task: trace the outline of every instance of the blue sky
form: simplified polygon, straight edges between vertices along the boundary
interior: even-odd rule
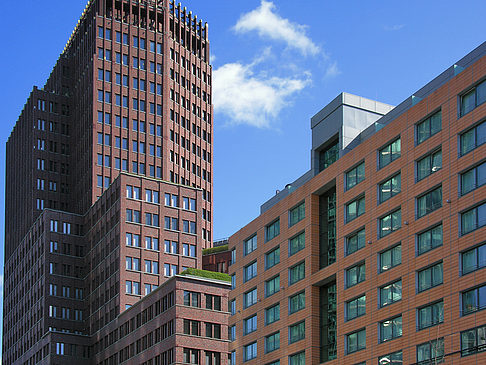
[[[260,205],[280,189],[310,168],[310,118],[342,91],[396,105],[484,41],[486,1],[472,0],[462,3],[455,1],[388,1],[258,0],[187,0],[182,4],[208,23],[214,74],[213,100],[215,105],[214,122],[214,239],[229,236],[258,215]],[[3,50],[0,59],[3,83],[0,93],[1,122],[0,127],[0,185],[3,197],[5,169],[5,143],[30,92],[33,85],[43,86],[86,4],[85,0],[51,0],[47,2],[28,0],[2,3],[1,41]],[[0,198],[0,240],[4,238],[4,205]]]

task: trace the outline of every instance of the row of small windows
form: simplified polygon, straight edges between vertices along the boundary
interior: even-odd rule
[[[130,45],[129,39],[130,40],[129,34],[120,32],[115,30],[115,41],[124,45]],[[146,39],[136,36],[132,36],[132,46],[135,48],[139,48],[145,51],[146,47]],[[112,40],[112,30],[108,28],[104,28],[100,26],[98,28],[98,38],[100,38],[108,40]],[[149,41],[149,48],[150,52],[161,54],[163,49],[162,44],[153,41]]]
[[[127,75],[115,72],[115,84],[129,88],[129,76]],[[133,78],[133,89],[147,92],[147,83],[145,79],[140,78]],[[148,84],[150,94],[156,94],[162,96],[163,92],[162,84],[157,83],[149,81]],[[108,70],[98,69],[98,80],[101,81],[112,82],[112,71]]]
[[[146,112],[146,107],[147,103],[144,99],[132,98],[132,109],[137,111]],[[108,91],[98,90],[98,100],[99,102],[111,104],[112,100],[112,93]],[[120,94],[115,94],[115,106],[123,106],[124,108],[128,108],[129,101],[128,97]],[[149,103],[149,113],[159,116],[162,116],[162,104]]]
[[[207,84],[211,86],[211,75],[203,71],[201,75],[201,68],[197,67],[193,62],[192,67],[193,68],[189,67],[191,66],[189,59],[188,59],[181,55],[180,58],[180,62],[181,66],[192,72],[193,75],[199,77],[197,78],[201,78],[202,75],[202,81]],[[179,63],[179,52],[175,51],[171,47],[170,52],[170,59],[176,62],[177,63]]]
[[[200,87],[196,87],[196,83],[192,83],[192,87],[191,89],[191,84],[189,79],[183,76],[182,75],[179,79],[179,72],[175,71],[171,67],[170,71],[170,75],[171,79],[179,84],[184,88],[189,89],[187,90],[192,90],[192,94],[198,97],[202,97],[203,101],[209,103],[207,104],[211,104],[211,95],[205,91],[203,90],[201,94],[201,89]]]
[[[146,133],[146,125],[145,121],[139,121],[133,118],[132,123],[132,130],[135,132]],[[104,123],[108,125],[112,125],[112,114],[107,112],[103,113],[102,111],[98,111],[98,123]],[[128,117],[122,117],[119,115],[115,115],[115,126],[120,128],[129,129],[129,122]],[[159,137],[162,137],[162,126],[153,124],[154,123],[149,123],[149,134]]]

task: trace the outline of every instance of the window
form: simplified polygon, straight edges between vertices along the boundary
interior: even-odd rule
[[[393,232],[401,228],[401,209],[399,209],[379,219],[379,238],[380,238],[384,237]]]
[[[419,181],[432,174],[438,171],[442,168],[442,150],[437,151],[432,153],[422,158],[416,162],[416,172],[417,176],[416,180]]]
[[[216,295],[207,294],[205,295],[206,301],[206,309],[216,310],[217,311],[221,311],[221,297]]]
[[[465,356],[485,351],[486,349],[486,324],[472,329],[461,332],[461,356]]]
[[[380,269],[380,273],[388,270],[400,264],[401,264],[401,244],[400,244],[384,251],[379,254]]]
[[[442,186],[436,188],[421,196],[416,198],[416,203],[417,217],[419,218],[424,216],[442,207]]]
[[[275,322],[279,320],[280,318],[280,305],[279,303],[275,305],[265,309],[265,324],[267,325]]]
[[[257,357],[257,342],[254,342],[250,344],[244,346],[244,361],[248,361],[253,359]]]
[[[290,286],[291,285],[305,278],[305,261],[294,266],[289,269],[289,276],[288,280]]]
[[[199,336],[200,334],[200,322],[195,320],[191,320],[185,319],[183,321],[183,330],[184,334],[186,334],[195,336]]]
[[[278,218],[277,220],[273,222],[265,227],[265,240],[266,242],[269,241],[275,237],[279,235],[280,231],[280,222]]]
[[[305,248],[305,232],[303,232],[289,240],[289,256],[291,256]]]
[[[444,361],[444,338],[438,338],[440,339],[430,341],[426,343],[417,346],[417,365],[434,364],[438,364]]]
[[[435,248],[442,246],[443,240],[443,232],[442,223],[421,233],[417,234],[417,255],[421,255]]]
[[[379,202],[382,203],[401,192],[401,174],[399,173],[379,185]]]
[[[253,332],[257,330],[257,315],[252,316],[244,320],[244,335],[246,335]]]
[[[418,145],[437,133],[441,130],[441,111],[439,111],[416,125],[416,144]]]
[[[292,314],[301,310],[305,308],[305,291],[303,291],[299,293],[290,297],[289,300],[289,314]]]
[[[380,307],[386,306],[396,302],[402,299],[402,282],[403,281],[399,280],[384,286],[379,289],[379,293]]]
[[[471,90],[464,94],[460,98],[460,116],[463,116],[471,111],[475,108],[480,105],[486,101],[486,81],[483,81]]]
[[[364,228],[354,233],[347,237],[346,238],[345,243],[346,241],[346,255],[349,255],[365,247],[365,230]]]
[[[346,317],[347,322],[348,321],[358,317],[366,314],[366,297],[367,296],[363,295],[347,302],[346,303],[345,307],[346,311],[345,313]]]
[[[443,300],[417,309],[417,322],[418,330],[434,326],[438,324],[443,323],[444,314],[443,305]]]
[[[265,282],[265,296],[268,297],[276,293],[280,290],[280,276],[277,276]]]
[[[486,266],[486,244],[476,247],[464,252],[461,254],[462,268],[462,275],[467,274],[482,268]]]
[[[266,269],[268,269],[274,266],[280,262],[280,248],[278,247],[265,254],[265,265]]]
[[[403,364],[403,356],[402,351],[398,351],[393,353],[379,357],[378,362],[379,365],[398,365]],[[365,363],[362,364],[365,365]]]
[[[289,326],[289,344],[299,341],[305,338],[305,321],[303,321],[296,324]]]
[[[257,249],[257,236],[255,233],[255,235],[248,239],[244,241],[244,254],[245,256]]]
[[[443,267],[442,262],[425,269],[418,271],[418,292],[422,292],[438,285],[442,284],[443,280]]]
[[[476,148],[480,146],[486,142],[486,121],[465,132],[460,135],[460,155],[464,155]]]
[[[462,293],[462,315],[466,315],[486,308],[486,285],[484,285],[479,287],[466,291]]]
[[[365,163],[363,162],[357,166],[352,169],[346,173],[345,179],[347,180],[345,182],[346,186],[346,190],[348,190],[355,186],[365,179]]]
[[[289,356],[289,365],[305,365],[305,351],[303,351],[296,354]],[[272,365],[271,363],[270,365]],[[279,362],[278,363],[279,365]]]
[[[363,262],[359,264],[346,270],[346,288],[348,288],[358,284],[359,283],[364,281],[365,279],[365,263]]]
[[[305,218],[305,202],[303,202],[294,208],[289,211],[289,227],[290,227],[294,225],[300,221]]]
[[[480,187],[486,183],[486,162],[485,162],[465,172],[460,175],[461,190],[461,194],[464,195]]]
[[[393,161],[400,157],[401,153],[401,141],[399,137],[398,139],[380,149],[378,153],[379,155],[379,167],[380,169],[386,166],[392,162]]]
[[[385,342],[402,336],[402,316],[398,316],[398,317],[380,322],[380,342]]]
[[[461,213],[461,234],[464,235],[477,229],[485,225],[486,223],[486,202],[478,206]]]
[[[347,223],[355,219],[365,213],[365,197],[363,196],[347,204],[345,214],[346,212],[346,223]]]
[[[257,303],[258,298],[257,297],[257,288],[255,288],[245,293],[244,294],[244,308],[247,308]]]
[[[257,276],[257,261],[254,262],[244,267],[244,280],[245,282]]]
[[[367,330],[363,329],[346,335],[346,353],[348,354],[362,350],[366,348],[366,331]]]
[[[280,348],[280,332],[276,332],[276,333],[269,335],[265,337],[265,352],[267,353],[271,352]]]
[[[197,307],[201,307],[200,293],[189,291],[184,291],[183,293],[184,305],[187,306]]]
[[[192,364],[199,364],[199,350],[194,349],[184,348],[183,351],[183,363]],[[169,363],[173,362],[169,358],[167,361]]]

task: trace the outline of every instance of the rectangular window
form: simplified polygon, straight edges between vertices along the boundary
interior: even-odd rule
[[[289,344],[291,344],[301,340],[305,338],[305,321],[303,321],[296,324],[289,326]]]
[[[465,356],[485,351],[486,349],[486,324],[472,329],[461,332],[461,356]]]
[[[365,213],[365,197],[363,196],[347,204],[346,205],[346,211],[345,209],[346,217],[346,223],[348,223]]]
[[[400,264],[401,264],[401,244],[400,244],[380,253],[379,256],[380,272],[383,272],[388,270]]]
[[[443,283],[443,266],[442,262],[434,265],[423,270],[417,271],[418,279],[418,286],[417,291],[422,292],[431,288],[439,285]]]
[[[476,247],[464,252],[461,254],[462,268],[462,275],[464,275],[473,272],[486,266],[486,244]]]
[[[363,295],[359,297],[354,299],[347,302],[345,307],[346,311],[345,314],[347,322],[348,321],[366,314],[366,297],[367,296]]]
[[[472,313],[482,310],[486,308],[486,285],[484,285],[479,287],[466,291],[462,293],[462,315],[466,315]]]
[[[417,175],[416,180],[419,181],[434,173],[438,171],[442,168],[442,150],[437,151],[432,153],[422,158],[416,162],[416,173]]]
[[[354,233],[345,238],[346,246],[346,255],[349,255],[365,247],[365,230],[364,228]]]
[[[305,261],[294,266],[289,269],[289,275],[288,279],[289,285],[291,285],[305,278]]]
[[[442,223],[421,233],[417,234],[417,255],[421,255],[425,253],[438,247],[442,246],[443,242],[443,232]]]
[[[289,211],[289,227],[293,226],[294,225],[300,221],[305,218],[305,202],[302,202],[301,204],[294,208]]]
[[[280,304],[277,304],[273,306],[266,309],[265,310],[265,324],[267,325],[275,322],[279,320],[280,318]]]
[[[279,275],[275,277],[266,281],[265,284],[265,296],[268,297],[276,293],[280,290],[280,277]]]
[[[423,195],[416,198],[416,207],[417,217],[419,218],[424,216],[442,207],[442,186],[434,189]]]
[[[379,191],[379,202],[382,203],[401,192],[401,174],[399,173],[382,183],[378,185]]]
[[[380,322],[380,342],[385,342],[402,336],[402,316],[398,316],[398,317]]]
[[[355,186],[361,182],[365,179],[365,163],[363,162],[357,166],[347,172],[345,178],[346,190],[348,190]]]
[[[486,183],[486,162],[485,162],[465,172],[460,175],[460,179],[461,195],[464,195],[480,187]]]
[[[245,282],[257,276],[257,261],[254,262],[244,267],[244,280]]]
[[[379,238],[382,238],[395,231],[401,228],[401,209],[399,209],[379,219]]]
[[[438,338],[440,339],[430,341],[426,343],[417,346],[417,364],[421,365],[432,364],[438,364],[444,362],[444,338]]]
[[[247,308],[257,303],[258,298],[257,297],[257,288],[255,288],[245,293],[244,294],[244,308]]]
[[[305,232],[303,232],[289,240],[289,256],[291,256],[305,248]]]
[[[365,281],[365,263],[363,262],[346,270],[346,288],[349,288],[361,282]]]
[[[394,365],[399,365],[403,364],[403,354],[401,350],[396,352],[379,357],[378,362],[379,365],[389,365],[387,364]],[[366,365],[365,361],[364,363],[358,364],[356,365]]]
[[[464,94],[460,98],[460,115],[461,117],[468,113],[486,101],[486,81],[483,81],[471,90]]]
[[[441,111],[439,111],[416,125],[416,144],[418,145],[437,133],[441,130]]]
[[[245,256],[257,249],[257,236],[255,233],[255,235],[248,239],[244,241],[244,254]]]
[[[485,143],[486,141],[486,121],[465,132],[460,135],[460,155],[464,155]]]
[[[280,248],[278,247],[274,249],[266,254],[265,255],[265,265],[266,269],[268,269],[274,266],[280,262]]]
[[[379,157],[379,169],[383,168],[389,164],[393,161],[400,157],[401,153],[401,140],[399,137],[398,139],[385,146],[378,151]]]
[[[277,220],[273,222],[265,227],[265,240],[266,242],[269,241],[275,237],[279,235],[280,231],[280,222],[278,218]]]
[[[443,323],[444,314],[443,305],[443,300],[417,309],[417,322],[418,330],[431,327],[441,323]]]
[[[397,281],[392,283],[384,286],[379,289],[379,293],[380,307],[386,306],[396,302],[402,299],[402,280]]]
[[[257,330],[257,315],[255,315],[253,316],[243,320],[244,328],[244,335],[246,335],[253,332]]]
[[[305,308],[305,290],[301,292],[296,294],[290,297],[289,298],[289,314],[292,314],[301,310]]]
[[[245,362],[251,360],[255,358],[257,358],[257,342],[254,342],[250,344],[244,346],[244,360]]]
[[[276,333],[272,334],[265,337],[265,352],[268,353],[276,350],[280,348],[280,331]]]
[[[353,353],[366,348],[366,331],[367,330],[363,329],[346,335],[346,353],[348,354]]]
[[[464,235],[486,225],[486,202],[478,206],[461,213],[461,234]]]
[[[296,354],[289,356],[289,365],[305,365],[305,351],[303,351]],[[280,364],[279,360],[276,364]],[[268,365],[272,365],[274,364],[270,364]]]

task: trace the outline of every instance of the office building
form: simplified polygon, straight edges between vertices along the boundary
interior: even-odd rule
[[[89,364],[93,356],[93,340],[132,306],[145,307],[140,300],[160,286],[186,268],[202,268],[202,249],[212,247],[212,124],[211,83],[212,71],[209,61],[208,26],[175,1],[90,0],[43,88],[34,87],[7,142],[6,181],[6,217],[3,343],[2,364]],[[122,318],[131,316],[132,310]]]
[[[486,42],[395,107],[343,92],[312,118],[311,170],[262,205],[260,215],[228,239],[233,261],[229,271],[234,289],[230,292],[230,347],[232,364],[347,364],[351,365],[418,364],[486,364],[486,263],[484,256],[486,244]]]

